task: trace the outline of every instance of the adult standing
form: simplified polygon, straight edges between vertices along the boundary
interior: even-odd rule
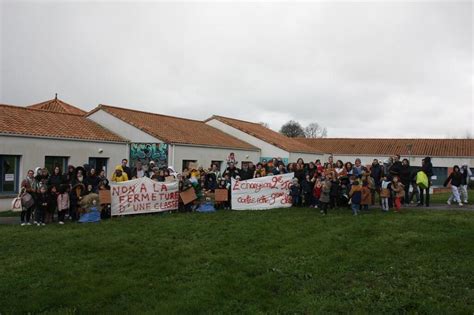
[[[428,185],[426,188],[420,187],[420,203],[417,205],[420,206],[426,205],[426,207],[429,207],[430,200],[430,196],[429,192],[431,185],[431,178],[433,174],[433,168],[431,160],[431,157],[425,157],[422,161],[422,165],[421,170],[425,173],[428,178]]]
[[[404,204],[407,206],[410,202],[409,189],[412,176],[411,168],[408,159],[403,159],[401,163],[401,166],[399,170],[399,175],[400,181],[403,185],[405,194],[404,195]]]
[[[137,161],[135,165],[135,167],[132,172],[132,176],[131,179],[133,179],[145,177],[149,177],[149,172],[144,169],[141,161]]]
[[[371,166],[370,173],[370,177],[373,179],[374,183],[375,189],[371,190],[371,201],[372,205],[375,205],[375,196],[376,192],[379,196],[380,200],[381,182],[383,170],[380,164],[379,163],[378,159],[374,159]]]
[[[400,155],[397,154],[393,156],[393,164],[390,166],[389,171],[389,172],[392,177],[397,176],[401,177],[400,176],[401,169],[402,167],[402,163],[400,160]]]
[[[466,163],[464,166],[463,164],[460,170],[460,171],[462,175],[462,182],[460,188],[461,195],[465,204],[468,204],[468,186],[472,173],[470,169]]]
[[[48,179],[47,184],[49,189],[52,189],[53,186],[58,192],[61,185],[64,184],[65,180],[63,174],[62,174],[60,169],[59,166],[55,166],[52,174]]]
[[[122,171],[127,174],[127,178],[130,179],[132,178],[132,173],[130,167],[127,166],[128,162],[128,160],[126,159],[122,159],[121,165],[122,167]]]
[[[21,186],[22,209],[21,216],[21,226],[27,225],[31,225],[30,221],[32,213],[35,207],[35,199],[36,195],[35,193],[36,181],[34,175],[34,170],[29,170],[25,179],[22,181]]]

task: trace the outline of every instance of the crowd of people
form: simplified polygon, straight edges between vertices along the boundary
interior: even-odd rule
[[[345,207],[352,209],[354,215],[378,204],[384,212],[392,209],[398,213],[403,206],[416,202],[418,206],[430,206],[430,179],[433,174],[433,168],[430,157],[425,157],[420,167],[411,167],[408,159],[401,160],[399,155],[394,155],[381,162],[375,158],[370,166],[364,166],[358,158],[353,162],[334,161],[331,155],[326,162],[318,160],[305,163],[301,158],[295,163],[284,163],[279,157],[257,163],[244,162],[238,167],[239,163],[232,152],[228,158],[223,172],[216,163],[207,168],[195,166],[183,169],[180,174],[171,167],[158,168],[152,160],[148,163],[136,162],[133,168],[128,166],[128,160],[124,159],[116,167],[110,181],[103,170],[98,171],[86,164],[76,167],[69,165],[65,173],[56,165],[50,175],[46,167],[29,170],[26,177],[22,182],[20,195],[22,204],[21,225],[42,225],[53,222],[56,214],[58,223],[63,225],[66,219],[77,221],[81,214],[81,203],[87,195],[96,194],[101,190],[110,190],[110,182],[121,182],[143,177],[148,177],[159,182],[165,182],[170,177],[179,181],[180,192],[194,188],[198,201],[209,192],[213,192],[217,189],[227,189],[229,200],[218,205],[225,209],[231,209],[231,178],[242,180],[289,173],[295,173],[290,188],[290,194],[293,206],[301,206],[317,208],[325,215],[329,209]],[[445,185],[451,184],[452,193],[447,203],[457,202],[460,206],[468,202],[467,186],[471,173],[467,164],[461,167],[454,166],[453,171],[446,180]],[[184,205],[180,202],[180,210],[191,211],[196,208],[196,203]],[[107,218],[107,211],[102,208],[102,215]]]

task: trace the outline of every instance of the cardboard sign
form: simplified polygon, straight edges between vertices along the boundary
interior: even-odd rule
[[[215,192],[215,201],[218,202],[224,202],[228,201],[228,190],[226,189],[216,189]]]
[[[291,207],[292,203],[289,194],[289,189],[295,173],[288,173],[290,174],[285,174],[251,179],[242,181],[238,181],[232,178],[231,184],[232,202],[232,210],[263,210],[277,208]]]
[[[180,193],[180,194],[181,199],[184,205],[188,204],[197,199],[194,188],[190,188]]]
[[[157,182],[146,177],[128,181],[111,184],[111,212],[112,216],[117,215],[123,215],[143,213],[148,213],[172,210],[177,209],[179,200],[178,182],[174,181],[169,183]]]
[[[110,190],[99,190],[99,200],[101,205],[104,204],[110,204],[111,202],[111,194]]]

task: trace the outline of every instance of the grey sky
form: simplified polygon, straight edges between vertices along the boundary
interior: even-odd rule
[[[327,127],[329,137],[464,137],[468,131],[474,135],[473,74],[473,6],[471,1],[457,2],[377,2],[230,3],[98,2],[23,2],[3,1],[1,8],[1,76],[0,103],[20,105],[36,103],[52,98],[56,91],[63,100],[87,110],[101,103],[197,119],[202,119],[217,114],[255,121],[266,121],[275,130],[291,118],[304,124],[315,121]]]

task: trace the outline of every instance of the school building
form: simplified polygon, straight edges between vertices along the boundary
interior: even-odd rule
[[[159,166],[172,166],[176,171],[180,171],[192,162],[204,167],[216,164],[223,170],[229,153],[233,152],[240,163],[261,161],[279,157],[286,163],[295,161],[301,157],[306,162],[317,160],[326,161],[329,155],[333,155],[335,160],[352,161],[359,157],[368,166],[374,158],[384,161],[388,156],[398,154],[409,159],[411,165],[420,166],[422,157],[431,156],[436,177],[434,184],[440,186],[454,164],[474,166],[474,139],[346,139],[331,138],[317,139],[295,139],[289,138],[258,123],[221,116],[213,116],[203,121],[164,115],[101,104],[91,111],[86,112],[59,99],[55,96],[52,100],[28,106],[0,105],[0,211],[9,209],[12,198],[18,194],[20,184],[28,169],[45,166],[51,171],[56,164],[64,171],[68,165],[78,166],[86,163],[97,169],[104,169],[109,177],[123,158],[128,158],[132,167],[139,160],[145,162],[152,160]]]
[[[71,109],[69,104],[63,103],[58,98],[42,104],[48,108],[0,105],[0,211],[10,209],[12,198],[18,194],[19,187],[28,170],[46,166],[51,171],[54,166],[58,164],[64,172],[68,164],[77,165],[89,164],[98,169],[105,169],[110,177],[114,168],[108,166],[111,162],[120,161],[124,156],[128,156],[128,141]]]

